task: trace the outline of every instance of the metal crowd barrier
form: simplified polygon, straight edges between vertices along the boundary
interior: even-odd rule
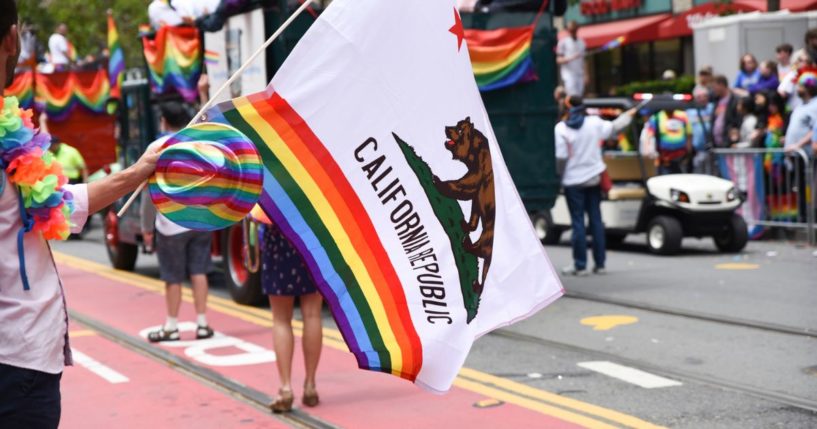
[[[746,148],[744,149],[714,149],[714,171],[732,180],[738,190],[746,194],[751,192],[762,195],[762,215],[747,223],[765,227],[773,227],[797,230],[805,230],[810,245],[815,245],[815,161],[802,149],[786,153],[785,149]],[[747,210],[745,202],[743,210]]]

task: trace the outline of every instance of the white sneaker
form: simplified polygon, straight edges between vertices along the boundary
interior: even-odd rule
[[[562,274],[565,275],[570,275],[579,277],[583,277],[589,275],[589,272],[585,269],[579,270],[575,268],[576,267],[572,265],[570,266],[564,267],[562,270]]]
[[[593,272],[595,274],[599,275],[603,275],[607,273],[606,269],[603,267],[594,267]]]

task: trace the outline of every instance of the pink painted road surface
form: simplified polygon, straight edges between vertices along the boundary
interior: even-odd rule
[[[68,369],[63,380],[64,427],[148,427],[152,429],[184,427],[275,427],[281,424],[271,416],[231,398],[227,394],[201,384],[151,358],[144,357],[97,336],[84,336],[71,341],[75,348],[127,376],[129,383],[111,384],[80,366]],[[335,337],[328,336],[322,353],[318,376],[321,405],[303,411],[327,423],[341,427],[449,427],[490,428],[501,427],[576,428],[584,426],[558,418],[532,406],[527,408],[506,402],[494,407],[475,407],[477,403],[491,398],[473,388],[466,389],[455,387],[446,395],[434,395],[393,376],[359,370],[352,356]],[[272,354],[271,318],[267,310],[242,308],[212,297],[207,320],[221,335],[217,339],[155,346],[273,397],[277,387],[277,374]],[[93,267],[83,267],[71,258],[59,265],[71,311],[129,335],[136,336],[164,320],[164,302],[160,285],[154,280],[109,271],[94,273]],[[299,396],[303,370],[299,337],[296,349],[293,383]],[[195,321],[191,303],[184,301],[180,321]],[[182,333],[182,340],[190,340],[193,332]],[[85,329],[72,325],[71,330]]]
[[[62,379],[62,412],[61,428],[182,428],[193,427],[201,429],[248,428],[283,428],[287,426],[264,412],[232,398],[157,361],[131,351],[98,335],[92,335],[80,325],[73,323],[71,330],[80,334],[72,339],[72,348],[97,362],[66,369]],[[86,366],[91,366],[96,372]]]

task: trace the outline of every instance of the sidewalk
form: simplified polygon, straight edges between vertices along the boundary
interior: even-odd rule
[[[439,396],[424,391],[405,381],[383,374],[359,370],[337,331],[330,328],[324,330],[324,347],[318,374],[318,387],[322,401],[319,407],[300,409],[325,425],[341,427],[528,427],[571,428],[656,427],[649,423],[630,416],[465,368],[448,394]],[[230,427],[278,427],[282,422],[252,406],[244,404],[161,363],[94,335],[72,338],[73,346],[127,376],[131,382],[106,386],[80,367],[67,369],[63,384],[65,428],[87,427],[91,417],[95,427],[119,427],[139,415],[138,426],[155,429],[195,425]],[[208,319],[219,335],[210,340],[192,341],[193,323],[181,324],[183,341],[156,346],[140,344],[148,350],[156,350],[211,372],[235,385],[272,397],[277,387],[277,377],[271,343],[271,317],[269,310],[242,306],[218,297],[210,297]],[[163,284],[157,280],[134,274],[122,272],[68,255],[55,254],[67,293],[69,309],[76,317],[105,327],[106,336],[142,337],[164,319]],[[296,321],[296,350],[293,372],[296,397],[300,393],[303,371],[299,340],[301,324]],[[180,321],[194,320],[190,293],[186,289]],[[148,425],[141,415],[157,416]],[[72,332],[87,328],[72,324]],[[191,389],[185,383],[197,386]]]

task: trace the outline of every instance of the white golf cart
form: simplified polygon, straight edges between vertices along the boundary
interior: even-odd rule
[[[603,157],[614,185],[606,199],[601,202],[601,209],[608,246],[620,244],[628,234],[646,233],[647,245],[651,252],[663,255],[670,255],[680,250],[683,237],[712,237],[718,249],[724,252],[740,252],[748,241],[748,228],[742,217],[735,213],[743,202],[732,182],[713,176],[694,174],[679,174],[656,176],[656,169],[652,160],[646,160],[637,152],[606,151]],[[570,228],[571,220],[564,195],[559,195],[550,214],[545,213],[534,220],[534,225],[545,245],[558,243],[563,232]],[[585,100],[590,112],[600,108],[602,114],[616,114],[632,106],[631,99],[607,99]],[[646,107],[650,109],[662,109],[667,100],[661,102],[650,102]],[[687,103],[676,99],[672,103],[683,110]]]

